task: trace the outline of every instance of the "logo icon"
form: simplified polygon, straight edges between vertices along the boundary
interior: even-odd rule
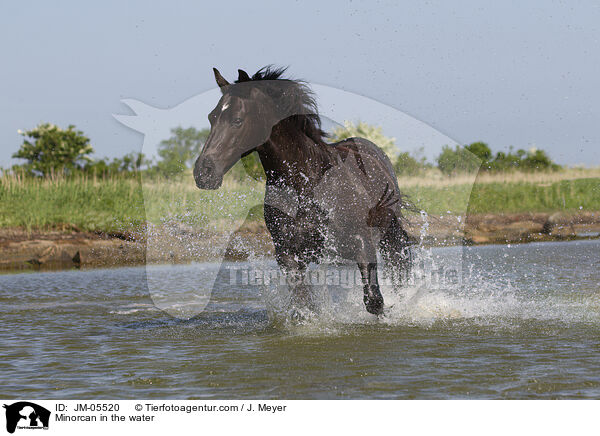
[[[16,428],[23,429],[48,429],[49,421],[51,412],[43,407],[31,402],[22,401],[7,405],[2,406],[6,409],[6,428],[9,433],[14,433]]]

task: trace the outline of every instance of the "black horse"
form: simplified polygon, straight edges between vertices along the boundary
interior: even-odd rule
[[[408,236],[403,228],[402,209],[409,206],[400,192],[391,162],[382,150],[364,138],[352,138],[332,144],[326,143],[313,94],[304,82],[282,78],[285,69],[265,67],[251,77],[240,69],[237,82],[231,84],[214,68],[214,75],[222,93],[221,99],[208,117],[211,125],[210,134],[194,168],[194,179],[200,189],[217,189],[221,186],[224,174],[241,158],[256,151],[266,174],[266,189],[264,211],[266,225],[272,237],[278,264],[293,286],[293,298],[297,304],[311,305],[311,295],[303,281],[308,265],[330,255],[356,262],[362,277],[366,310],[374,314],[382,314],[383,302],[377,276],[377,255],[378,249],[396,278],[407,277],[411,262]]]

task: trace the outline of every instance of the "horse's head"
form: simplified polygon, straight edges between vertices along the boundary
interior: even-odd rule
[[[221,186],[224,175],[237,161],[254,150],[269,139],[272,128],[279,120],[275,106],[272,100],[261,87],[252,82],[248,75],[240,69],[237,83],[231,84],[222,77],[217,69],[213,69],[216,81],[223,93],[217,105],[208,116],[211,127],[210,134],[195,164],[193,174],[197,186],[202,189],[217,189]]]

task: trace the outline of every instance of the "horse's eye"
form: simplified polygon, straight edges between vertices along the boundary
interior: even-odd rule
[[[237,127],[240,127],[242,125],[243,121],[241,118],[235,118],[232,120],[232,124]]]

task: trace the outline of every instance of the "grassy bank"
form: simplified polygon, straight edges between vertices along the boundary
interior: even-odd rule
[[[600,178],[565,180],[544,184],[528,182],[518,182],[506,183],[477,181],[474,185],[464,184],[457,184],[430,186],[407,186],[404,191],[414,200],[418,207],[432,214],[444,214],[450,212],[457,215],[470,214],[487,214],[551,212],[560,211],[566,212],[595,211],[600,211]]]
[[[126,177],[99,178],[76,176],[70,178],[36,179],[5,175],[0,178],[0,228],[17,227],[33,230],[75,228],[84,231],[114,231],[135,228],[147,220],[156,223],[170,219],[194,225],[219,225],[229,220],[244,220],[249,207],[262,203],[264,187],[255,181],[240,183],[228,180],[219,191],[200,191],[194,187],[190,173],[175,181]],[[466,177],[445,178],[432,174],[400,179],[400,186],[420,208],[431,214],[459,214],[541,212],[563,211],[567,212],[600,211],[600,169],[581,169],[539,174],[515,173],[480,176],[474,181]]]
[[[78,175],[69,178],[59,177],[51,179],[27,178],[8,176],[0,177],[0,228],[17,227],[28,229],[68,229],[73,228],[84,231],[114,231],[135,228],[147,221],[158,224],[162,221],[173,219],[190,224],[199,224],[217,221],[223,218],[232,219],[245,219],[247,210],[245,204],[258,204],[262,201],[264,188],[255,183],[251,185],[228,182],[219,191],[201,191],[194,187],[191,177],[183,177],[176,181],[155,178],[148,180],[141,177],[119,177],[101,178]]]

